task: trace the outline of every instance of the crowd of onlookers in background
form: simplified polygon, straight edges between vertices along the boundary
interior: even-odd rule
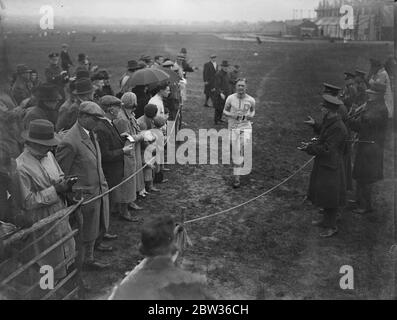
[[[142,204],[148,195],[160,192],[158,185],[168,181],[164,178],[165,166],[144,158],[145,149],[157,138],[150,129],[166,129],[168,119],[176,121],[175,130],[180,129],[181,121],[178,115],[186,98],[186,73],[198,70],[187,62],[187,49],[182,49],[174,62],[160,55],[153,57],[145,55],[136,60],[128,61],[125,72],[120,79],[119,87],[111,85],[109,73],[92,65],[87,55],[82,53],[78,55],[77,63],[74,63],[68,52],[68,46],[64,44],[60,53],[54,51],[48,55],[48,65],[44,72],[45,79],[40,79],[37,71],[23,64],[18,64],[10,85],[10,94],[0,94],[0,175],[0,220],[10,222],[20,227],[25,228],[75,203],[76,199],[83,197],[86,201],[99,197],[94,201],[81,207],[83,222],[82,234],[85,268],[100,270],[110,265],[97,259],[94,252],[114,250],[104,241],[116,239],[117,235],[109,233],[109,220],[115,216],[127,222],[138,222],[136,211],[144,209],[136,202],[140,199]],[[52,243],[71,230],[67,219],[48,234],[46,238],[34,246],[26,258],[36,256]],[[73,254],[75,245],[72,238],[41,260],[39,264],[55,265]],[[141,70],[156,73],[156,68],[169,76],[165,79],[149,83],[134,84],[133,75]],[[65,277],[66,268],[56,273],[57,279]],[[108,196],[98,197],[114,186],[118,186]],[[34,233],[26,242],[32,241],[40,235]]]

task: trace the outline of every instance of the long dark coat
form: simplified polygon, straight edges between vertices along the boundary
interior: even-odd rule
[[[222,93],[225,95],[225,99],[231,94],[230,85],[230,78],[228,73],[222,70],[218,70],[215,76],[215,81],[214,85],[216,94],[219,95]]]
[[[31,97],[31,87],[29,83],[21,78],[18,78],[15,82],[12,88],[12,95],[18,105],[20,105],[22,101],[30,97]]]
[[[39,106],[35,106],[31,108],[26,112],[26,113],[23,120],[23,126],[26,131],[29,127],[29,123],[34,120],[40,119],[44,119],[49,121],[53,123],[54,127],[55,127],[57,121],[58,115],[58,110],[48,110]]]
[[[136,119],[137,119],[144,115],[144,108],[148,103],[151,98],[150,94],[147,93],[145,86],[137,86],[134,88],[132,88],[131,92],[135,93],[137,98],[137,106],[135,111],[135,115]]]
[[[379,101],[368,101],[365,109],[358,119],[349,121],[349,125],[352,130],[358,132],[358,139],[362,141],[374,141],[374,144],[366,143],[356,143],[356,155],[353,170],[353,178],[359,182],[364,183],[373,183],[383,179],[383,169],[384,147],[388,118],[388,112],[383,100]]]
[[[308,154],[315,156],[314,163],[310,179],[310,183],[308,193],[308,199],[316,206],[327,209],[337,208],[345,203],[346,193],[346,189],[343,154],[345,150],[347,135],[347,129],[339,115],[330,119],[324,119],[321,129],[320,136],[318,142],[309,146],[307,149]]]
[[[218,70],[218,65],[216,69],[215,69],[212,62],[210,61],[204,64],[203,73],[203,78],[204,82],[208,82],[208,83],[204,88],[204,92],[206,95],[210,95],[211,94],[211,90],[215,87],[215,75]]]
[[[60,131],[69,130],[75,123],[77,121],[79,109],[81,102],[78,100],[72,103],[72,102],[67,100],[60,107],[57,121],[56,126],[56,132]]]
[[[116,127],[111,124],[106,120],[101,120],[98,124],[95,129],[96,134],[97,134],[102,156],[102,165],[105,176],[109,186],[111,188],[118,184],[122,181],[124,174],[124,155],[123,148],[125,143],[121,136]]]
[[[56,158],[59,164],[66,176],[78,176],[78,180],[72,189],[77,190],[82,190],[82,195],[86,201],[105,192],[109,189],[102,168],[102,161],[100,148],[97,140],[95,140],[95,146],[89,136],[77,122],[72,127],[65,135],[56,152]],[[102,233],[108,229],[109,225],[109,198],[106,196],[90,204],[82,207],[83,223],[83,241],[92,241],[97,239],[100,232]]]
[[[67,81],[60,73],[63,71],[61,67],[57,65],[50,64],[45,70],[45,75],[47,83],[49,83],[54,84],[57,88],[63,99],[65,98],[65,93],[64,88],[67,82]]]
[[[346,190],[353,190],[352,171],[352,143],[350,142],[346,142],[346,147],[343,156],[345,173],[346,177]],[[346,123],[348,118],[348,113],[347,108],[344,103],[338,108],[338,113],[345,125],[347,129],[347,134],[348,136],[346,140],[351,140],[352,138],[352,134],[349,128]],[[316,125],[314,128],[315,133],[320,134],[321,130],[321,125]]]

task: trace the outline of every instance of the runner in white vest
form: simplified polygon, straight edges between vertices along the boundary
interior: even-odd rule
[[[252,156],[245,154],[244,146],[251,144],[252,147],[252,128],[251,121],[255,114],[255,99],[246,93],[247,87],[246,79],[238,79],[236,83],[236,93],[233,94],[227,97],[225,104],[224,113],[228,118],[228,127],[230,132],[232,151],[232,159],[234,167],[234,180],[233,187],[238,188],[240,185],[240,176],[238,168],[242,167],[242,164],[238,164],[240,156],[247,160],[246,156]]]

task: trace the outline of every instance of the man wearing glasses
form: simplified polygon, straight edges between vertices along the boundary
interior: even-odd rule
[[[243,164],[237,164],[240,160],[242,156],[244,160],[246,160],[246,156],[244,148],[247,144],[252,143],[252,128],[251,121],[255,115],[255,99],[246,93],[247,89],[247,83],[246,79],[238,79],[236,83],[236,93],[229,96],[226,100],[225,107],[223,113],[228,117],[228,125],[231,135],[232,156],[233,164],[235,168],[234,173],[234,178],[233,187],[236,188],[240,187],[240,175],[238,169],[242,167]]]

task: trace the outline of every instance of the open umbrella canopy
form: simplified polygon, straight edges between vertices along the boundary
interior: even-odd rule
[[[124,86],[128,87],[133,88],[139,85],[149,85],[162,82],[163,81],[168,80],[170,77],[167,73],[161,70],[152,68],[146,68],[144,69],[138,70],[134,72],[132,76],[128,79],[126,85]]]
[[[176,72],[170,69],[161,67],[160,66],[159,70],[163,71],[169,75],[169,77],[168,81],[171,83],[177,84],[181,80],[182,80]]]

